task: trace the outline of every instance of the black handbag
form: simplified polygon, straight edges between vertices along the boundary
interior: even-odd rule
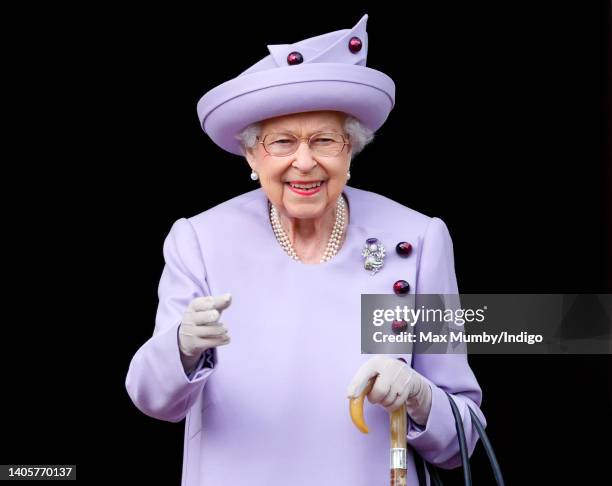
[[[463,474],[465,486],[472,486],[469,457],[463,422],[456,404],[448,392],[446,392],[454,417],[459,443],[463,470]],[[504,486],[504,479],[491,443],[488,438],[481,421],[471,407],[468,406],[472,420],[482,443],[490,463],[497,485]],[[415,451],[414,452],[418,481],[420,486],[426,486],[425,469],[428,471],[432,486],[442,486],[442,482],[440,478],[439,469],[426,461]]]

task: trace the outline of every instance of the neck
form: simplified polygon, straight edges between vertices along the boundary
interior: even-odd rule
[[[305,219],[289,217],[279,212],[279,219],[284,230],[290,240],[291,244],[304,263],[318,263],[322,257],[332,232],[335,223],[337,203],[326,209],[323,215],[317,218],[311,218]]]
[[[306,243],[313,243],[327,238],[331,232],[335,221],[335,217],[336,205],[327,209],[321,217],[304,219],[288,217],[281,213],[280,220],[282,225],[293,244]]]

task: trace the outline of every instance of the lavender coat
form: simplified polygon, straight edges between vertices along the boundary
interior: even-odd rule
[[[268,219],[267,198],[261,188],[242,194],[195,216],[176,220],[164,243],[165,265],[159,285],[159,304],[153,336],[140,347],[132,359],[126,378],[127,392],[138,409],[154,418],[177,423],[186,417],[182,486],[271,486],[291,484],[295,486],[369,486],[389,483],[389,415],[383,407],[365,402],[365,415],[371,433],[364,435],[350,421],[345,389],[361,364],[373,356],[360,353],[360,297],[362,293],[391,293],[395,280],[406,279],[415,293],[457,293],[452,241],[444,221],[424,215],[376,193],[345,186],[350,212],[347,239],[334,259],[322,264],[305,264],[292,260],[277,243]],[[403,356],[433,387],[432,411],[425,427],[410,425],[407,442],[430,462],[447,469],[461,465],[454,421],[444,390],[452,394],[462,414],[470,453],[478,441],[467,406],[471,406],[486,424],[480,408],[482,393],[465,355],[417,354]],[[181,317],[190,301],[197,296],[222,294],[230,291],[234,301],[221,317],[233,341],[205,355],[194,372],[187,376],[181,366],[177,337]],[[362,246],[368,237],[378,237],[388,249],[384,267],[374,277],[363,268]],[[407,258],[401,258],[392,250],[399,241],[412,242],[414,252]],[[412,451],[408,455],[408,480],[417,483]]]

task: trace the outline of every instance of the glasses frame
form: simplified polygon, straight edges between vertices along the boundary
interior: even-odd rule
[[[318,155],[324,157],[336,157],[342,153],[345,146],[351,144],[346,139],[344,134],[339,133],[335,132],[324,131],[320,131],[312,134],[308,137],[297,137],[293,134],[289,132],[273,132],[266,134],[263,138],[259,136],[255,137],[258,139],[258,143],[262,145],[265,152],[269,155],[276,157],[286,157],[295,154],[301,145],[302,141],[306,140],[309,148],[313,153],[315,153],[311,147],[310,142],[312,138],[318,135],[326,134],[330,134],[339,135],[343,141],[343,145],[337,153],[333,155]],[[280,155],[271,154],[267,149],[265,143],[265,139],[270,135],[275,135],[273,134],[285,135],[289,135],[297,139],[299,143],[297,144],[296,149],[292,152],[288,154]]]

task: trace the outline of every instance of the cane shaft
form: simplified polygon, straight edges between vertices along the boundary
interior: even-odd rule
[[[391,471],[390,476],[391,482],[391,486],[407,486],[407,467],[406,463],[407,445],[407,416],[405,403],[396,410],[390,414],[390,428],[391,458],[390,463]]]
[[[391,469],[390,476],[390,486],[407,486],[407,469]]]

